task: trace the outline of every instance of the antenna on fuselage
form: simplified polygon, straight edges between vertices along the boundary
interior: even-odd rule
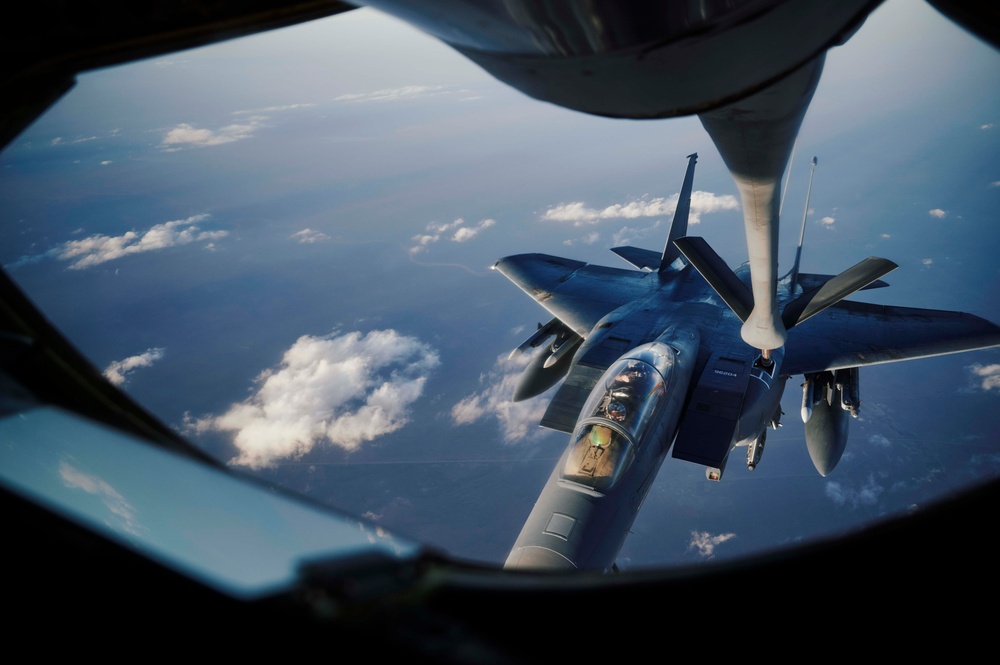
[[[676,240],[687,235],[687,231],[694,172],[698,154],[693,153],[687,156],[689,161],[676,207],[670,230],[662,255],[658,272],[663,273],[670,269],[671,264],[680,257],[680,253],[674,244]]]
[[[790,293],[794,294],[799,272],[801,255],[804,239],[804,234],[809,207],[809,201],[815,168],[818,162],[817,156],[814,156],[811,161],[811,168],[809,181],[807,191],[805,205],[799,239],[794,262],[790,273]]]

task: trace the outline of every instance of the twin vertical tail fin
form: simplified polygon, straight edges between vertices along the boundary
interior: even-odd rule
[[[679,239],[686,236],[690,211],[690,204],[694,173],[697,160],[697,152],[687,156],[688,164],[669,233],[661,258],[658,272],[663,273],[669,270],[676,259],[681,256],[675,243]]]

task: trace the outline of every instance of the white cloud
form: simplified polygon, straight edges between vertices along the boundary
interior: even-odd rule
[[[1000,181],[995,181],[991,183],[992,188],[993,187],[1000,187]]]
[[[867,480],[861,487],[857,488],[837,482],[832,481],[827,483],[825,489],[826,495],[838,506],[847,505],[853,508],[863,505],[876,505],[883,489],[875,480],[874,476],[870,474]]]
[[[104,376],[112,383],[117,386],[123,385],[128,377],[126,376],[138,368],[151,366],[155,362],[163,358],[165,349],[161,348],[151,348],[141,354],[129,357],[122,360],[114,361],[107,366],[103,372]]]
[[[565,203],[547,209],[540,217],[544,221],[570,222],[576,225],[594,224],[607,219],[635,219],[644,217],[665,216],[673,215],[680,195],[675,194],[668,198],[659,197],[651,199],[643,198],[620,204],[613,204],[602,209],[588,208],[584,202]],[[708,192],[696,191],[692,193],[689,224],[700,223],[700,215],[725,210],[735,210],[740,207],[735,195],[718,195]]]
[[[892,237],[891,234],[887,233],[883,233],[879,236],[883,239],[888,239]]]
[[[137,511],[116,489],[104,480],[92,474],[87,473],[73,466],[65,461],[60,461],[59,474],[63,483],[67,488],[80,490],[100,498],[110,515],[105,521],[106,525],[129,534],[138,535],[143,531],[137,520]]]
[[[457,229],[451,237],[451,241],[456,242],[465,242],[473,238],[477,235],[484,229],[488,228],[495,225],[495,220],[491,219],[484,220],[478,225],[474,227],[468,227],[464,226]]]
[[[246,115],[251,114],[256,115],[266,113],[272,113],[316,107],[318,105],[314,103],[298,103],[296,104],[282,105],[250,110],[242,110],[233,112],[233,115]]]
[[[928,211],[930,215],[939,219],[942,219],[947,216],[947,211],[940,209],[933,209]]]
[[[200,147],[215,146],[251,138],[257,130],[263,126],[264,117],[260,116],[250,117],[246,123],[233,124],[214,130],[196,128],[188,123],[183,123],[168,131],[162,141],[161,146],[168,151],[175,151],[187,147]]]
[[[438,242],[445,235],[450,234],[448,240],[459,243],[469,241],[485,229],[494,226],[496,222],[492,219],[486,219],[473,226],[466,226],[463,218],[459,218],[452,222],[448,223],[430,222],[426,228],[426,233],[414,235],[411,239],[416,243],[408,250],[412,254],[416,254],[425,250],[430,244]]]
[[[578,243],[587,245],[591,245],[597,242],[601,238],[600,233],[596,232],[591,232],[580,238],[564,240],[563,245],[571,246]]]
[[[71,261],[69,269],[83,269],[121,258],[127,255],[159,250],[174,246],[214,240],[228,235],[228,231],[202,231],[197,224],[208,218],[209,214],[199,214],[180,220],[169,221],[152,227],[143,233],[129,231],[120,236],[109,236],[98,234],[78,240],[68,241],[37,257],[23,257],[15,265],[37,261],[45,257],[50,257],[64,261]]]
[[[987,365],[977,363],[966,367],[966,370],[970,373],[974,387],[981,390],[989,392],[1000,392],[1000,364],[996,363]]]
[[[834,225],[836,221],[833,217],[829,216],[825,216],[819,220],[822,225],[828,230],[832,230]]]
[[[453,92],[453,86],[439,85],[411,85],[394,88],[357,93],[351,93],[338,96],[334,100],[354,103],[389,102],[416,99]]]
[[[701,557],[709,559],[714,557],[716,547],[736,537],[735,533],[728,533],[713,535],[707,532],[701,532],[691,531],[691,538],[687,549],[696,551]]]
[[[926,258],[921,260],[921,262],[924,267],[928,267],[932,266],[934,262],[932,258]]]
[[[994,127],[994,123],[985,123],[980,126],[980,129],[986,130],[990,129]]]
[[[548,400],[537,397],[514,403],[512,399],[515,388],[524,369],[532,359],[532,353],[523,353],[510,360],[506,355],[499,356],[490,372],[480,377],[481,391],[465,397],[451,408],[452,422],[457,425],[469,424],[485,417],[495,417],[499,423],[504,440],[509,443],[532,437],[541,436],[545,433],[538,426],[547,406]]]
[[[307,228],[292,234],[290,237],[303,244],[311,244],[324,241],[329,240],[329,236],[322,232],[310,229],[311,228]]]
[[[185,422],[190,430],[199,433],[210,431],[231,432],[238,454],[230,463],[257,468],[272,466],[280,460],[300,458],[318,445],[326,443],[351,451],[362,444],[399,429],[409,422],[408,407],[420,398],[428,373],[439,365],[438,353],[428,345],[392,330],[377,330],[364,334],[357,332],[321,337],[303,335],[285,353],[279,366],[262,372],[255,380],[256,390],[247,400],[233,405],[224,413]]]

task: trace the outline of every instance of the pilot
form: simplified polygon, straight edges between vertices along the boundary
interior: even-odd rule
[[[614,400],[609,403],[607,410],[607,416],[611,419],[622,424],[625,420],[627,415],[627,407],[620,401]]]

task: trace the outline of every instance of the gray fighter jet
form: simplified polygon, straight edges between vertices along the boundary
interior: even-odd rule
[[[835,468],[846,446],[849,420],[859,414],[859,367],[971,350],[1000,345],[1000,327],[967,313],[869,304],[843,300],[860,289],[888,286],[878,278],[898,267],[890,261],[872,256],[836,276],[799,272],[800,250],[790,273],[770,285],[786,339],[778,348],[757,349],[741,335],[755,308],[749,263],[732,271],[702,238],[686,236],[696,156],[691,154],[671,228],[662,253],[628,246],[611,249],[636,269],[605,267],[543,254],[521,254],[500,259],[493,266],[554,316],[511,354],[539,348],[515,390],[514,401],[535,397],[565,378],[542,417],[541,426],[570,433],[570,443],[555,467],[504,564],[506,568],[611,570],[629,529],[667,453],[705,467],[708,480],[720,481],[732,452],[745,446],[748,469],[760,463],[768,428],[778,428],[782,414],[780,402],[787,381],[798,374],[804,376],[802,406],[806,444],[815,467],[824,477]]]

